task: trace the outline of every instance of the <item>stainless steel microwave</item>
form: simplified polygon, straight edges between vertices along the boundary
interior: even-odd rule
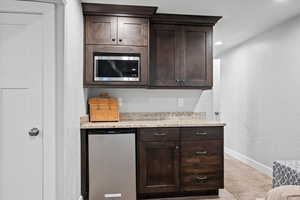
[[[94,81],[116,81],[120,82],[135,81],[140,81],[140,56],[136,54],[132,55],[128,54],[129,55],[122,54],[116,55],[113,54],[109,55],[94,55]]]

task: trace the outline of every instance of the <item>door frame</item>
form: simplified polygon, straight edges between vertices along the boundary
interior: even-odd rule
[[[57,132],[56,125],[56,63],[56,36],[55,29],[56,31],[55,22],[55,5],[50,4],[48,12],[43,12],[44,22],[44,53],[43,80],[43,90],[42,94],[43,98],[43,146],[43,157],[44,155],[43,164],[43,168],[44,172],[43,177],[43,200],[52,200],[56,199],[56,136]]]
[[[57,27],[56,23],[57,17],[57,6],[64,6],[65,1],[57,0],[16,0],[18,1],[5,2],[4,7],[0,9],[0,13],[29,14],[33,14],[40,15],[43,19],[43,55],[42,78],[42,130],[43,158],[42,164],[43,168],[43,176],[42,174],[43,184],[42,190],[43,200],[56,200],[56,195],[57,182],[56,173],[56,145],[57,123],[56,117],[57,105],[57,80],[57,55],[56,53],[58,48],[56,43],[57,35]]]

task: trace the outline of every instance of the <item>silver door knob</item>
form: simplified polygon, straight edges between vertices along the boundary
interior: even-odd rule
[[[29,131],[29,135],[32,136],[38,136],[39,132],[39,129],[37,128],[33,128]]]

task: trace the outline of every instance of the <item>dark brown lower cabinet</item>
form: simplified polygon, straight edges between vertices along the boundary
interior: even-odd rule
[[[150,128],[140,129],[137,136],[138,140],[137,152],[138,178],[138,196],[143,198],[152,197],[185,196],[199,194],[217,194],[218,190],[224,187],[223,172],[224,153],[223,150],[223,127],[197,127],[195,128]]]
[[[158,193],[175,192],[179,190],[179,149],[178,142],[174,141],[169,141],[161,142],[157,141],[155,142],[139,142],[139,150],[140,156],[139,167],[140,171],[139,182],[139,191],[142,193]]]
[[[179,128],[137,128],[136,142],[137,154],[137,193],[138,199],[154,198],[187,196],[214,195],[218,195],[218,189],[224,188],[224,162],[223,139],[223,127],[197,127]],[[81,150],[82,194],[85,200],[88,200],[89,183],[88,176],[88,141],[87,139],[88,133],[96,133],[100,130],[89,130],[81,129]]]

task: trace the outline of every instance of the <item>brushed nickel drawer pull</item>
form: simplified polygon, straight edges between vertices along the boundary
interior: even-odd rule
[[[195,134],[198,136],[204,136],[209,134],[205,132],[204,132],[196,132]]]
[[[166,136],[166,134],[164,133],[155,133],[154,136]]]
[[[205,155],[209,152],[205,151],[201,151],[199,152],[195,152],[196,155]]]
[[[195,178],[197,182],[198,181],[204,181],[208,180],[208,177],[207,176],[203,176],[201,177],[197,177]]]

